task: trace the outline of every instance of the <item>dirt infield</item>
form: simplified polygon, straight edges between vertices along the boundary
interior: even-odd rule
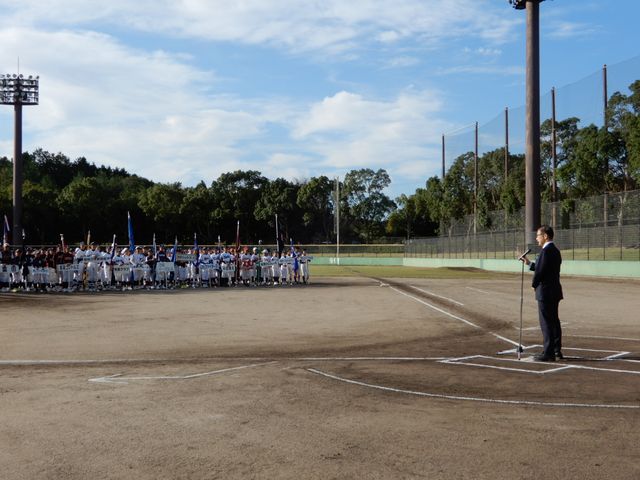
[[[196,290],[84,295],[0,295],[0,473],[2,479],[142,479],[329,478],[530,479],[548,477],[567,479],[640,479],[640,327],[639,316],[640,282],[563,278],[566,299],[561,305],[566,360],[553,363],[534,363],[529,358],[541,341],[532,290],[525,287],[522,361],[516,355],[519,333],[520,276],[503,274],[471,279],[318,278],[309,286]]]

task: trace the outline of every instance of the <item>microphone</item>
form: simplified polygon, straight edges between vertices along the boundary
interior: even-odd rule
[[[530,253],[531,253],[531,248],[528,248],[518,259],[518,260],[522,260],[524,257]]]

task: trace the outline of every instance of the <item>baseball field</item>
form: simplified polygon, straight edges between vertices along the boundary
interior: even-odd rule
[[[560,304],[565,360],[549,363],[534,363],[530,356],[540,351],[541,337],[529,275],[525,275],[522,326],[520,322],[521,276],[464,269],[372,268],[317,267],[309,285],[65,294],[4,294],[0,295],[0,479],[343,479],[640,479],[640,281],[563,277],[565,299]]]

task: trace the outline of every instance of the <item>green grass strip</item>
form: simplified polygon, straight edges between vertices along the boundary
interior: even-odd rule
[[[467,279],[471,278],[484,279],[492,279],[513,277],[511,273],[493,272],[471,268],[453,268],[449,267],[435,268],[392,266],[348,266],[326,265],[313,265],[311,269],[312,276],[325,277],[347,277],[360,276],[388,278],[416,278],[439,279]]]

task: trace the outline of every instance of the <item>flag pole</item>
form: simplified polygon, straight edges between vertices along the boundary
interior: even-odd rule
[[[10,231],[10,228],[7,216],[6,217],[6,213],[4,216],[3,231],[3,245],[9,243],[9,237],[8,235]]]
[[[339,266],[340,262],[340,184],[339,177],[336,177],[336,206],[335,204],[336,220],[336,262]]]
[[[276,240],[276,250],[279,257],[280,254],[280,240],[278,222],[278,215],[276,212],[275,216],[275,220]]]

